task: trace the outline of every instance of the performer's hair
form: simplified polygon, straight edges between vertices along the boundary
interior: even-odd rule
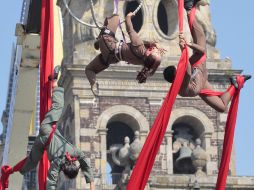
[[[80,167],[81,166],[76,166],[75,162],[73,161],[64,160],[66,161],[61,165],[61,169],[67,178],[68,177],[69,179],[73,179],[76,178],[77,175],[79,171]]]
[[[147,49],[151,47],[155,47],[157,42],[155,41],[144,41],[146,40],[143,41],[144,45]]]
[[[171,83],[174,81],[176,73],[176,67],[174,66],[169,66],[165,68],[163,72],[164,78],[165,80]]]
[[[150,54],[149,56],[145,58],[145,67],[146,67],[150,69],[155,62],[156,61],[154,56],[152,55],[154,54]],[[160,64],[160,61],[159,62]]]
[[[166,52],[166,51],[168,51],[163,48],[158,46],[158,42],[154,41],[143,41],[144,45],[146,49],[147,52],[150,48],[151,49],[155,47],[159,52],[161,56]]]

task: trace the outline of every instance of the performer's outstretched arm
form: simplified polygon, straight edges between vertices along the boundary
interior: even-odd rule
[[[77,157],[78,159],[79,164],[80,162],[80,167],[83,174],[86,180],[86,183],[90,183],[94,181],[93,172],[90,165],[87,161],[84,154],[81,150],[77,149],[76,150]]]
[[[179,34],[179,46],[182,52],[183,50],[187,45],[188,47],[188,43],[186,41],[184,36],[182,32],[180,33]],[[190,62],[188,62],[187,68],[185,76],[186,79],[185,80],[189,81],[192,74],[192,68]]]
[[[54,162],[51,162],[49,171],[48,172],[47,179],[46,190],[55,190],[57,188],[57,184],[58,178],[60,171],[60,166],[59,161],[55,160]]]
[[[133,25],[131,19],[133,15],[134,17],[134,15],[131,11],[126,17],[125,21],[126,23],[126,29],[129,35],[130,39],[132,45],[135,46],[143,45],[143,41],[140,39],[136,31],[134,30]]]
[[[195,42],[190,42],[186,44],[188,45],[188,46],[195,51],[197,52],[195,53],[198,53],[202,55],[205,53],[205,48],[204,47],[194,43]]]

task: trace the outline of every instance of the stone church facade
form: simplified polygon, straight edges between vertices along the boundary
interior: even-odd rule
[[[126,136],[130,139],[130,144],[134,141],[135,131],[139,132],[140,145],[144,143],[155,118],[169,89],[170,85],[164,81],[162,74],[164,68],[169,65],[177,64],[181,53],[178,44],[178,29],[177,2],[173,0],[155,0],[145,1],[140,11],[133,19],[134,27],[143,40],[155,40],[167,51],[158,70],[153,77],[148,78],[146,84],[138,84],[135,78],[141,67],[132,65],[122,62],[111,66],[97,76],[99,84],[99,96],[95,97],[91,92],[89,83],[85,76],[85,67],[99,52],[94,49],[93,44],[100,30],[87,27],[73,20],[64,5],[63,0],[57,1],[61,8],[63,23],[63,36],[64,50],[63,71],[61,81],[65,89],[65,108],[62,120],[61,130],[66,137],[84,151],[94,170],[96,189],[113,190],[122,178],[122,174],[125,170],[124,165],[120,166],[115,163],[110,150],[111,146],[123,144]],[[146,189],[150,190],[173,189],[202,189],[213,190],[216,183],[222,148],[225,124],[227,113],[218,113],[202,101],[199,97],[189,98],[177,97],[166,133],[155,161]],[[209,6],[199,8],[197,15],[206,33],[208,45],[207,50],[208,57],[207,64],[209,71],[209,80],[216,90],[224,91],[229,84],[228,77],[232,74],[242,72],[238,70],[233,70],[229,59],[221,59],[218,51],[215,47],[216,37],[211,21]],[[254,189],[254,177],[236,177],[235,162],[235,151],[232,152],[228,182],[228,189],[234,189],[241,190]],[[88,23],[92,23],[89,0],[69,0],[67,3],[76,16]],[[95,0],[95,7],[96,17],[99,23],[103,23],[105,17],[113,13],[113,0]],[[60,189],[84,189],[88,188],[81,173],[75,181],[60,181]],[[128,12],[133,10],[139,5],[139,1],[119,1],[119,13],[122,19]],[[191,156],[198,148],[207,159],[200,169],[190,162]],[[185,35],[190,39],[187,20],[185,20]],[[116,38],[123,39],[119,31]],[[122,25],[124,32],[126,26]]]

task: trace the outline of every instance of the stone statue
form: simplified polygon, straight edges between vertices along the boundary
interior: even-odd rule
[[[140,152],[142,148],[142,145],[139,139],[139,133],[140,132],[136,131],[135,132],[134,140],[130,146],[130,159],[135,163],[138,158]]]
[[[192,162],[194,166],[196,169],[196,175],[199,176],[204,176],[205,174],[202,170],[205,165],[206,165],[207,161],[207,155],[204,149],[202,148],[201,147],[201,141],[198,137],[198,139],[196,139],[196,147],[193,151],[191,156]]]
[[[130,141],[129,137],[125,137],[124,141],[124,145],[118,145],[120,144],[114,145],[113,144],[110,148],[110,153],[111,151],[113,161],[116,165],[125,167],[125,170],[128,171],[130,170]]]
[[[118,185],[120,187],[124,188],[127,181],[131,173],[131,170],[135,163],[137,159],[142,148],[141,141],[140,143],[139,136],[139,132],[137,131],[135,131],[135,135],[134,140],[130,145],[130,141],[129,137],[125,137],[124,140],[124,145],[119,144],[113,145],[110,148],[110,152],[112,156],[113,161],[116,165],[124,167],[124,171],[122,173],[122,177]]]

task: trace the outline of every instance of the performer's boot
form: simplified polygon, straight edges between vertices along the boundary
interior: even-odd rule
[[[230,81],[233,86],[237,89],[238,89],[239,85],[238,87],[237,76],[232,76],[231,78],[230,76]],[[250,79],[251,77],[251,75],[242,75],[243,79],[244,77],[244,82]]]
[[[91,86],[92,94],[93,92],[94,96],[98,96],[99,94],[99,85],[97,81]]]
[[[51,74],[48,78],[49,81],[57,80],[61,69],[61,66],[58,65],[54,68],[54,72],[53,77]]]

